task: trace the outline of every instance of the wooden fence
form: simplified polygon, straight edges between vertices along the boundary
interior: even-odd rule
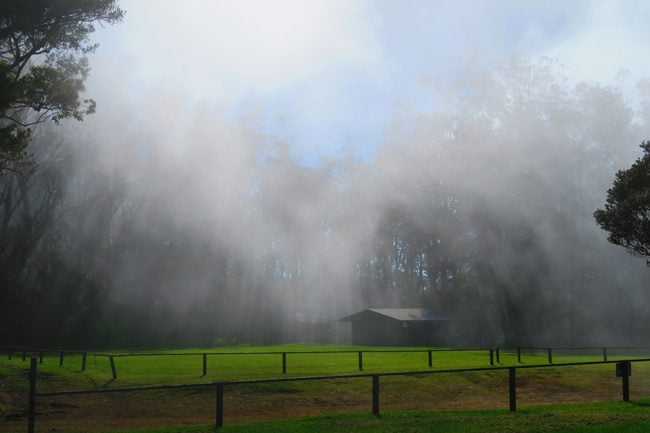
[[[608,361],[608,355],[611,356],[613,352],[624,352],[631,351],[638,352],[643,350],[650,351],[650,347],[644,346],[610,346],[606,347],[602,346],[585,346],[575,347],[557,346],[553,347],[543,346],[517,346],[517,362],[522,363],[522,358],[524,353],[529,352],[537,353],[538,352],[545,352],[547,355],[548,363],[553,364],[553,355],[559,352],[565,353],[568,352],[572,352],[572,354],[590,352],[602,356],[603,361]]]
[[[162,352],[118,353],[94,353],[82,351],[71,351],[47,349],[12,347],[5,347],[0,349],[5,352],[10,360],[16,353],[24,361],[29,357],[38,355],[39,360],[42,364],[44,353],[55,353],[59,355],[59,365],[63,365],[65,354],[82,355],[81,372],[86,369],[88,356],[101,357],[108,359],[113,380],[118,378],[116,359],[120,358],[157,356],[198,357],[202,359],[202,375],[206,376],[208,372],[208,357],[232,355],[238,356],[273,355],[279,356],[281,373],[287,375],[289,355],[304,355],[315,354],[319,355],[338,354],[356,354],[358,371],[364,371],[364,353],[418,353],[427,354],[426,358],[428,367],[433,368],[434,353],[463,352],[485,352],[486,359],[492,367],[500,362],[500,348],[471,348],[437,349],[371,350],[345,350],[323,351],[277,351],[255,352],[187,352],[176,353]]]
[[[611,364],[616,366],[615,372],[617,377],[621,377],[622,397],[623,401],[630,401],[629,382],[632,363],[649,362],[650,358],[629,359],[617,361],[594,361],[550,364],[521,365],[515,366],[465,368],[457,369],[392,372],[380,373],[364,373],[337,375],[246,380],[224,381],[215,382],[171,385],[143,386],[87,390],[70,390],[46,392],[37,392],[36,385],[38,358],[33,356],[30,361],[28,407],[28,420],[27,433],[35,433],[37,397],[47,397],[92,394],[117,393],[124,393],[141,391],[210,388],[214,388],[215,402],[215,425],[218,430],[224,423],[224,405],[223,400],[226,387],[234,385],[245,385],[271,383],[305,381],[324,381],[337,379],[366,378],[371,379],[372,413],[378,417],[380,413],[380,382],[382,377],[440,374],[460,374],[470,372],[500,371],[507,370],[508,378],[509,411],[517,411],[517,370],[536,368],[558,368],[572,366],[581,366]]]

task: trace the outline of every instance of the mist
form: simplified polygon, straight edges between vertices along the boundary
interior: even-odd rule
[[[202,98],[190,88],[212,88],[200,68],[189,71],[188,83],[143,85],[136,89],[114,85],[133,71],[126,67],[111,70],[112,80],[97,60],[100,80],[90,83],[105,111],[80,123],[68,122],[38,129],[31,147],[40,168],[23,180],[11,173],[0,177],[1,194],[24,203],[3,215],[3,255],[16,259],[16,284],[8,296],[19,305],[6,314],[3,340],[76,346],[154,346],[297,342],[346,342],[337,319],[369,307],[424,307],[461,317],[463,326],[450,345],[580,344],[647,344],[648,271],[643,261],[610,244],[593,219],[593,211],[602,205],[617,170],[628,167],[638,155],[638,144],[649,136],[650,96],[648,81],[631,77],[612,84],[574,80],[560,62],[543,56],[495,55],[496,61],[475,61],[416,97],[409,108],[380,111],[382,130],[357,136],[362,141],[382,137],[375,143],[353,149],[327,130],[338,118],[324,115],[320,131],[335,144],[317,151],[306,142],[315,132],[300,133],[272,122],[273,108],[237,110],[226,89]],[[324,36],[314,32],[307,44],[288,51],[293,62],[279,65],[267,57],[260,60],[267,69],[233,60],[235,53],[220,45],[210,55],[227,57],[235,65],[225,74],[242,75],[258,94],[275,93],[269,81],[290,82],[287,71],[300,64]],[[381,65],[383,55],[369,28],[346,48],[325,50],[328,67],[303,70],[306,76],[335,75],[336,58],[352,58],[357,51],[368,54],[346,65],[359,70]],[[344,11],[352,23],[367,10],[364,3]],[[326,110],[320,105],[297,119],[316,118]],[[370,128],[369,114],[359,114],[360,129]],[[354,125],[354,103],[345,109],[346,121]],[[40,320],[28,320],[20,311],[30,311]],[[280,38],[277,51],[293,45]],[[237,87],[237,96],[251,91]],[[315,89],[310,97],[322,99]]]

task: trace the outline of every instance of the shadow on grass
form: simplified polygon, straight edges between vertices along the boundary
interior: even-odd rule
[[[638,407],[650,407],[650,402],[640,401],[631,401],[628,403]]]

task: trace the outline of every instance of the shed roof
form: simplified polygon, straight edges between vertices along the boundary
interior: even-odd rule
[[[375,308],[364,310],[343,318],[339,319],[339,321],[352,321],[363,315],[381,315],[399,321],[442,321],[457,320],[452,316],[440,314],[428,309],[418,308]]]

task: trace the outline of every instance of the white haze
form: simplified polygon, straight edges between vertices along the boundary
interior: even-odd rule
[[[313,163],[321,155],[336,156],[343,149],[369,158],[398,118],[442,109],[444,102],[436,94],[439,83],[448,83],[463,73],[471,60],[490,66],[513,54],[534,58],[546,55],[567,66],[564,72],[575,83],[582,81],[612,84],[621,70],[628,71],[628,83],[635,83],[650,67],[645,42],[650,36],[644,17],[650,16],[650,5],[645,1],[560,2],[469,1],[447,2],[290,1],[185,1],[126,0],[121,3],[128,13],[123,23],[96,32],[101,48],[91,59],[93,71],[88,84],[89,91],[102,107],[98,116],[130,105],[166,89],[179,94],[179,102],[166,111],[181,115],[188,105],[202,99],[217,100],[231,119],[255,114],[258,128],[286,140],[299,149],[301,159]]]
[[[88,191],[112,191],[116,197],[109,230],[98,239],[110,258],[96,270],[110,269],[110,301],[136,308],[158,305],[167,328],[183,330],[205,305],[230,304],[225,314],[209,323],[214,335],[231,335],[254,340],[291,339],[290,325],[296,315],[332,320],[365,307],[416,305],[424,298],[475,320],[497,339],[509,331],[502,293],[522,305],[525,329],[534,330],[537,321],[548,328],[536,337],[578,339],[585,325],[544,322],[547,309],[567,309],[558,315],[596,321],[593,340],[618,336],[597,316],[619,314],[621,309],[607,304],[606,290],[626,291],[641,315],[648,300],[642,289],[648,280],[640,261],[607,244],[591,215],[602,203],[615,171],[632,163],[641,140],[648,137],[648,113],[636,112],[648,98],[648,87],[634,87],[649,59],[642,44],[649,32],[627,8],[647,10],[647,4],[628,2],[603,26],[615,3],[524,4],[465,2],[459,4],[406,2],[403,9],[386,2],[163,2],[137,0],[123,3],[128,15],[123,24],[101,31],[88,94],[98,100],[98,113],[80,124],[65,125],[78,167],[66,197],[72,203],[89,204]],[[364,269],[377,267],[382,255],[411,254],[386,234],[389,226],[422,251],[412,257],[446,257],[435,285],[401,281],[402,264],[393,265],[391,276],[365,278]],[[444,297],[450,268],[479,294]],[[619,68],[634,68],[621,88],[609,87]],[[280,320],[278,334],[263,336],[266,320]],[[244,333],[237,330],[241,319],[264,317]],[[474,279],[489,274],[501,293]],[[392,226],[391,218],[408,222],[409,235]],[[149,244],[128,245],[131,234]],[[645,38],[626,29],[629,19]],[[604,39],[597,53],[584,48]],[[166,260],[175,263],[174,273],[165,273]],[[410,284],[412,294],[394,289]],[[583,269],[601,274],[575,276]],[[551,53],[557,62],[539,57]],[[418,246],[420,238],[432,244]]]

